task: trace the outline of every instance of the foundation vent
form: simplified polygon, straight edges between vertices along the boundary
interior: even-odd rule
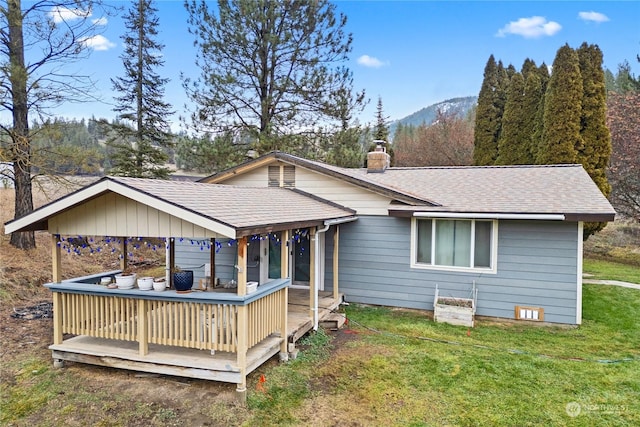
[[[516,320],[540,321],[544,321],[544,309],[540,307],[515,306],[515,316]]]

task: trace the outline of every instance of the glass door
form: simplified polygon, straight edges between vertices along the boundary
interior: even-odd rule
[[[310,238],[309,229],[305,229],[295,233],[291,241],[292,261],[292,271],[293,275],[292,280],[292,285],[299,286],[309,287],[310,275]]]

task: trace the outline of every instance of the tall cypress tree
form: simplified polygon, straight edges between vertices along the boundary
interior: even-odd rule
[[[498,155],[494,164],[502,165],[529,164],[529,140],[530,134],[524,124],[527,118],[524,113],[525,91],[525,84],[523,74],[516,72],[511,78],[509,87],[507,93],[507,98],[502,119],[502,129],[498,144]]]
[[[537,70],[537,75],[540,80],[540,94],[539,101],[536,108],[533,130],[530,143],[530,150],[532,158],[532,163],[537,163],[537,156],[542,143],[544,109],[544,108],[547,85],[550,77],[547,65],[543,62]]]
[[[575,163],[577,159],[577,152],[583,148],[583,143],[580,131],[581,127],[583,86],[577,52],[566,44],[557,51],[545,97],[543,120],[542,139],[536,162],[542,164],[552,164]]]
[[[530,72],[527,77],[525,83],[523,108],[522,109],[523,118],[522,122],[523,132],[526,138],[526,163],[522,164],[535,164],[537,155],[542,126],[538,123],[542,121],[542,114],[544,103],[544,95],[542,79],[537,69],[533,72]]]
[[[493,165],[498,153],[498,144],[501,128],[501,121],[504,105],[502,101],[503,84],[506,73],[501,63],[496,63],[494,56],[491,55],[484,69],[484,77],[478,99],[474,132],[474,145],[473,160],[475,165]]]
[[[535,63],[536,62],[529,58],[526,58],[524,62],[522,67],[521,72],[525,81],[525,83],[531,73],[537,72],[538,69]]]
[[[580,133],[583,141],[582,149],[578,151],[577,161],[581,163],[604,195],[609,196],[611,188],[606,176],[606,172],[611,154],[611,139],[609,130],[606,123],[606,92],[604,71],[602,67],[603,55],[598,45],[590,45],[583,43],[577,51],[583,84],[582,112]],[[586,223],[584,233],[587,237],[603,228],[607,223]]]
[[[173,113],[170,104],[163,102],[164,88],[169,79],[159,77],[155,70],[165,64],[160,54],[165,45],[154,40],[157,35],[158,19],[156,15],[157,10],[152,5],[152,0],[138,0],[132,6],[125,17],[126,34],[122,37],[125,48],[121,57],[125,71],[124,76],[111,80],[113,87],[119,94],[116,98],[117,104],[114,109],[118,114],[118,119],[113,128],[117,136],[108,143],[117,150],[112,159],[113,167],[109,173],[116,175],[157,178],[166,178],[170,172],[164,165],[169,156],[161,149],[173,146],[167,117]]]

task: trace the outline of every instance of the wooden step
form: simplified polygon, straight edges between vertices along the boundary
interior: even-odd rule
[[[346,318],[343,314],[337,313],[331,313],[323,318],[319,323],[320,326],[326,329],[335,330],[342,328],[345,323]]]

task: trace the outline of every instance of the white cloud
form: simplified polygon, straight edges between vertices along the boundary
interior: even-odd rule
[[[379,68],[383,66],[388,65],[388,63],[383,62],[377,58],[369,56],[370,55],[362,55],[357,59],[357,63],[366,67],[375,68]]]
[[[547,21],[546,18],[539,16],[534,16],[529,18],[521,18],[516,21],[511,22],[498,31],[499,32],[495,35],[499,37],[504,37],[509,34],[519,35],[525,38],[536,38],[544,36],[551,36],[560,31],[562,27],[559,23],[552,21]]]
[[[64,21],[71,21],[77,19],[81,19],[86,18],[91,16],[92,14],[90,10],[83,10],[78,8],[72,9],[60,6],[56,6],[49,12],[49,16],[53,19],[54,23],[60,23]]]
[[[102,35],[97,35],[93,36],[84,38],[78,41],[83,45],[91,49],[98,51],[105,51],[110,49],[116,46],[116,44],[110,41]]]
[[[579,12],[578,16],[580,20],[581,19],[585,21],[597,22],[598,23],[605,22],[609,21],[609,18],[605,15],[601,13],[592,11],[589,12]]]
[[[107,18],[103,17],[100,18],[92,20],[92,23],[97,26],[106,26],[108,22]]]

